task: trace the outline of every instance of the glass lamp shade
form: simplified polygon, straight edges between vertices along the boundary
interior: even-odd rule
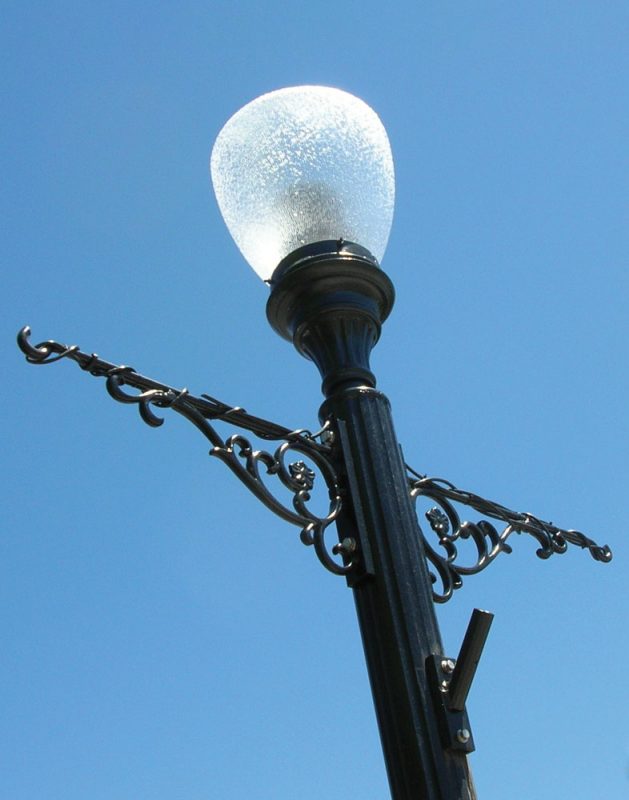
[[[268,280],[281,260],[298,248],[319,241],[343,239],[366,247],[379,262],[385,251],[393,216],[394,198],[394,170],[391,150],[385,129],[375,112],[361,100],[341,90],[317,86],[300,86],[278,90],[254,99],[230,118],[218,135],[211,154],[211,176],[219,207],[229,230],[244,257],[263,280]]]

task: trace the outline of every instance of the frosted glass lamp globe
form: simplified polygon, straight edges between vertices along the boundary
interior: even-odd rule
[[[386,248],[392,221],[394,202],[394,170],[391,150],[385,129],[375,112],[361,100],[339,89],[317,86],[300,86],[282,89],[260,96],[234,114],[219,133],[211,154],[211,176],[218,204],[227,226],[244,257],[263,280],[269,280],[278,263],[297,248],[316,242],[342,239],[365,246],[379,262]]]

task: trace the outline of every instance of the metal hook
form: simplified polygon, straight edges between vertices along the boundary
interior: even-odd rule
[[[465,704],[494,615],[490,612],[474,609],[456,662],[452,659],[437,655],[430,656],[427,661],[428,674],[443,746],[448,749],[471,753],[475,748]]]
[[[450,683],[448,695],[448,704],[450,709],[454,711],[464,711],[467,698],[494,616],[491,612],[474,609],[463,640]]]

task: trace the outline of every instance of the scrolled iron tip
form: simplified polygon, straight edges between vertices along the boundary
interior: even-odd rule
[[[20,349],[24,354],[29,362],[34,363],[40,363],[46,360],[50,354],[50,348],[45,346],[47,343],[43,342],[35,346],[30,343],[31,330],[30,326],[26,325],[18,332],[17,339],[17,343]]]
[[[19,347],[25,355],[28,362],[34,364],[49,364],[58,361],[75,352],[79,349],[77,345],[73,345],[69,347],[53,340],[49,340],[41,342],[34,346],[29,342],[31,331],[30,326],[24,326],[19,332],[17,336],[17,342]]]
[[[613,558],[613,554],[611,550],[607,544],[602,546],[595,546],[590,548],[590,552],[593,558],[598,561],[605,563],[611,562]]]
[[[28,356],[35,350],[29,341],[31,330],[30,326],[26,325],[21,328],[17,335],[17,342],[18,346],[23,353]]]

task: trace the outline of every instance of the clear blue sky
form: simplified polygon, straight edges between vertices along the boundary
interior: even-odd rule
[[[320,398],[317,370],[270,330],[263,311],[268,290],[245,264],[225,228],[210,189],[207,161],[215,136],[232,112],[264,91],[305,82],[338,86],[363,98],[380,114],[391,139],[397,174],[397,209],[384,267],[396,284],[399,299],[372,359],[381,389],[390,396],[406,458],[415,468],[591,536],[612,546],[616,560],[605,567],[577,549],[543,563],[526,537],[437,611],[447,652],[455,656],[472,608],[487,608],[497,615],[468,706],[478,749],[470,760],[481,800],[624,798],[629,790],[627,567],[627,274],[628,6],[620,2],[342,2],[30,2],[4,2],[2,32],[3,276],[1,328],[4,408],[0,693],[0,799],[5,800],[202,800],[208,798],[380,800],[388,791],[351,594],[298,540],[297,531],[269,513],[213,458],[196,430],[172,413],[157,432],[142,424],[135,410],[112,402],[101,383],[67,363],[39,369],[25,365],[13,343],[17,329],[28,322],[35,340],[56,338],[191,391],[208,393],[291,427],[314,427]]]

